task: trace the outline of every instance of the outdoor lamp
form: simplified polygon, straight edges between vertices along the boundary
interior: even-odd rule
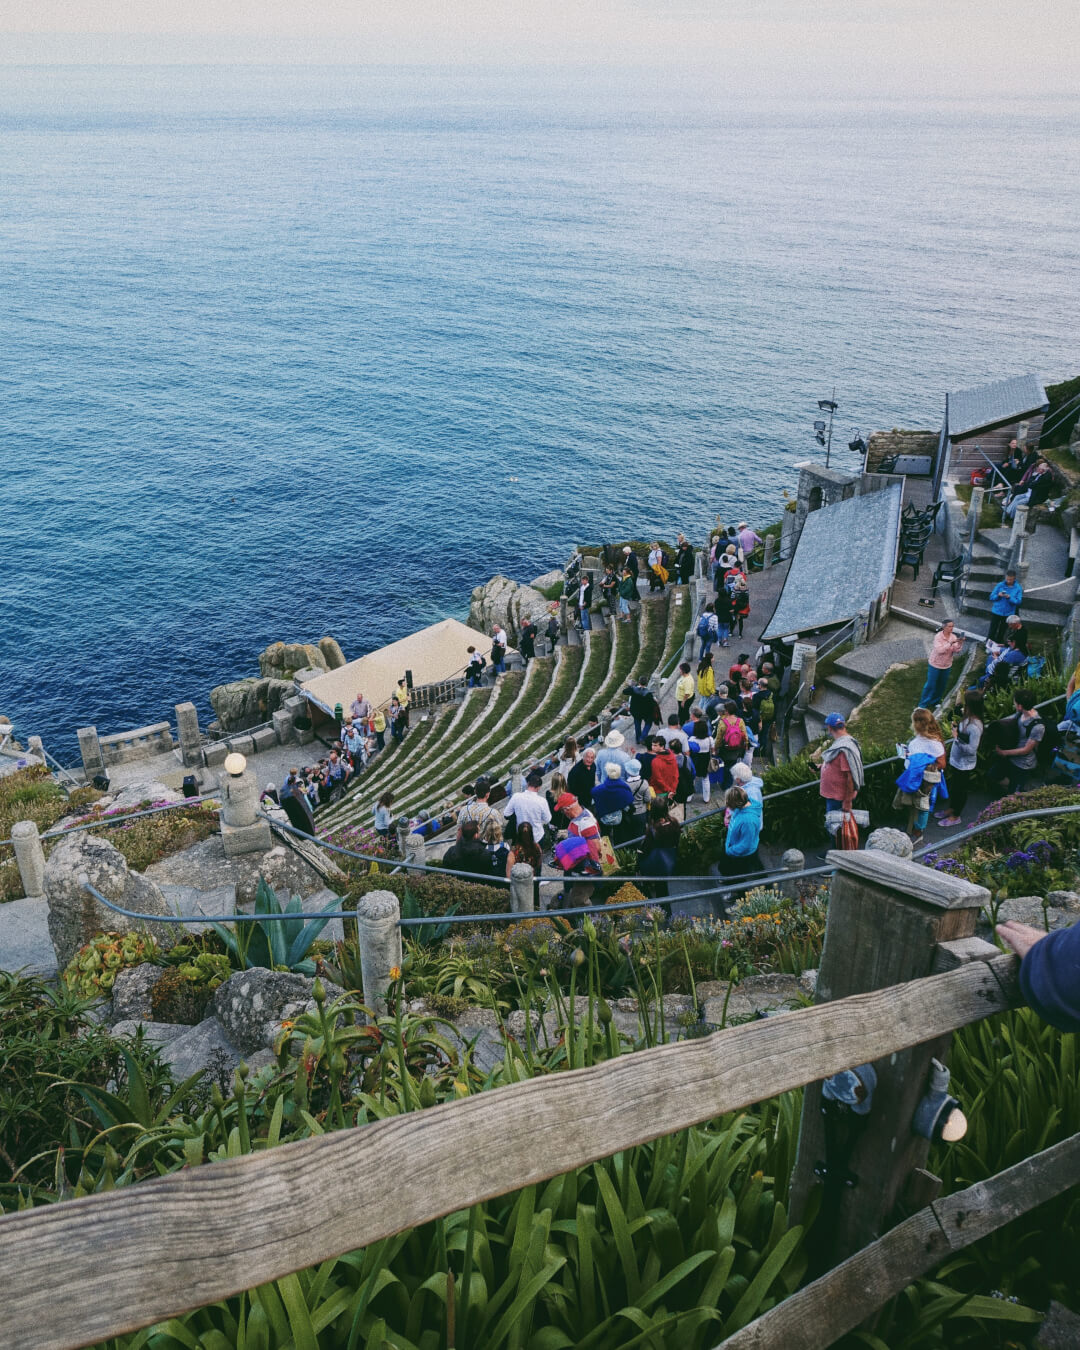
[[[238,752],[232,752],[225,758],[223,766],[227,774],[233,777],[240,777],[245,771],[247,764],[245,756]]]
[[[826,424],[824,420],[815,420],[813,424],[814,430],[819,433],[824,432],[826,428]]]
[[[816,442],[820,445],[824,446],[826,442],[825,432],[819,430],[815,435]]]
[[[956,1099],[947,1093],[951,1072],[936,1058],[931,1060],[929,1088],[916,1108],[911,1126],[915,1133],[932,1141],[954,1142],[964,1137],[967,1130],[967,1120]]]
[[[848,448],[853,452],[859,454],[864,454],[867,448],[866,443],[863,439],[859,428],[852,428],[852,434],[853,438],[848,444]]]
[[[852,1069],[840,1071],[824,1081],[821,1093],[825,1099],[850,1108],[853,1113],[862,1116],[870,1113],[876,1082],[876,1072],[871,1064],[864,1064]]]
[[[832,400],[826,399],[819,400],[817,405],[820,410],[832,413],[836,411],[839,404]]]

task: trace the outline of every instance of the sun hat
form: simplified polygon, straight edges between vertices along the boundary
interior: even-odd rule
[[[842,714],[834,712],[827,715],[825,719],[825,727],[835,728],[846,726],[846,720]]]
[[[624,743],[624,736],[618,731],[613,729],[604,737],[604,747],[613,749],[621,747]]]
[[[631,759],[626,766],[626,773],[628,778],[640,777],[642,767],[639,759]]]
[[[564,813],[578,803],[575,795],[568,792],[563,792],[555,803],[555,811]]]
[[[612,762],[608,762],[605,766],[605,775],[612,779],[621,777],[622,773],[622,768],[618,763]]]
[[[747,523],[744,519],[744,521],[739,522],[737,528],[741,530],[747,528]]]

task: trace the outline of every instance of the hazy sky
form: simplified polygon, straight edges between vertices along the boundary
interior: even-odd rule
[[[413,63],[487,65],[525,64],[591,68],[645,65],[691,70],[719,78],[732,92],[795,93],[1072,94],[1080,93],[1080,4],[1075,0],[380,0],[0,0],[0,64],[51,62],[154,62]]]

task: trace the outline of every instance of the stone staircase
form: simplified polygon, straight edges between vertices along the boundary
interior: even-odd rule
[[[1036,589],[1063,577],[1068,557],[1068,545],[1063,536],[1051,527],[1041,524],[1034,534],[1026,537],[1025,550],[1028,571],[1021,617],[1028,623],[1061,629],[1067,626],[1069,614],[1076,596],[1077,577],[1068,578],[1048,589]],[[1003,528],[977,531],[963,609],[964,616],[975,616],[989,624],[992,612],[989,596],[992,589],[1003,578],[1010,554],[1010,530]]]

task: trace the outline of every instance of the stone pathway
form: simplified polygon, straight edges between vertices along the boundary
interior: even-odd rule
[[[48,905],[44,896],[19,899],[0,905],[0,970],[51,980],[57,976],[57,961],[48,930]]]

